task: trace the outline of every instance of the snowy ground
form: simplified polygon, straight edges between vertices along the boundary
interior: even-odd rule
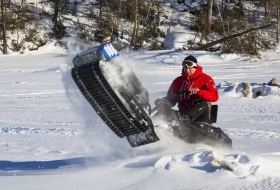
[[[181,73],[181,62],[187,55],[192,54],[196,56],[204,71],[213,77],[217,85],[225,81],[235,83],[237,88],[219,88],[220,99],[217,103],[219,107],[218,122],[214,125],[223,129],[233,140],[233,150],[219,150],[203,145],[192,145],[184,143],[170,135],[165,129],[155,128],[161,140],[156,143],[136,148],[131,148],[125,139],[118,138],[101,120],[83,98],[75,86],[70,76],[71,60],[76,52],[66,53],[60,50],[50,51],[46,49],[35,54],[13,55],[0,55],[0,116],[0,189],[100,189],[276,189],[280,189],[280,131],[279,127],[280,115],[279,87],[256,86],[255,83],[268,83],[273,77],[280,81],[280,57],[277,51],[269,51],[263,60],[249,60],[245,57],[232,55],[221,58],[214,54],[202,52],[180,51],[169,50],[165,51],[122,53],[120,59],[134,71],[142,83],[149,91],[151,105],[156,98],[164,96],[172,80]],[[213,151],[221,155],[238,168],[234,173],[223,169],[214,169],[209,164]],[[257,98],[244,98],[238,90],[238,84],[244,82],[251,83],[254,88],[259,88],[264,95]]]

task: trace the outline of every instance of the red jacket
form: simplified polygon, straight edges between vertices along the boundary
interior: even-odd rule
[[[192,88],[199,88],[199,90],[197,94],[193,95],[179,94],[178,96],[174,96],[174,98],[170,100],[170,103],[172,107],[176,105],[176,103],[178,103],[178,107],[180,112],[184,112],[192,106],[196,100],[200,98],[205,100],[209,102],[214,102],[218,100],[218,91],[217,91],[215,83],[213,79],[202,71],[202,67],[198,66],[197,70],[190,76],[188,77],[184,72],[183,70],[182,75],[182,76],[176,78],[171,85],[168,91],[168,95],[169,95],[187,90],[189,90]]]

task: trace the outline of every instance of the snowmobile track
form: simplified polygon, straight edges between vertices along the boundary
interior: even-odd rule
[[[101,118],[106,124],[118,137],[122,138],[126,136],[129,142],[132,147],[139,146],[150,143],[158,141],[159,139],[154,131],[152,122],[149,116],[145,112],[137,100],[133,95],[129,95],[124,92],[121,94],[130,107],[134,114],[126,108],[123,103],[114,91],[110,86],[107,81],[100,69],[99,65],[99,61],[90,63],[84,64],[80,66],[75,66],[72,70],[72,76],[74,80],[81,92],[90,104]]]

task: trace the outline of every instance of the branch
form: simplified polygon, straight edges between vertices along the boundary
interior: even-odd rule
[[[266,28],[272,25],[273,24],[269,24],[261,27],[256,28],[252,28],[248,30],[244,31],[240,33],[234,34],[230,36],[227,36],[223,38],[209,43],[194,49],[192,50],[203,50],[215,45],[223,42],[231,38],[235,38],[236,37],[241,36],[252,31],[261,29]]]

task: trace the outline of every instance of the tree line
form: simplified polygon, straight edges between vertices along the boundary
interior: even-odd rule
[[[111,38],[117,46],[122,47],[119,41],[129,35],[129,46],[136,50],[142,47],[148,41],[151,50],[163,49],[163,42],[157,39],[164,39],[171,28],[180,23],[180,20],[175,18],[175,14],[189,13],[193,15],[192,21],[188,24],[191,30],[196,31],[196,36],[186,42],[184,49],[219,51],[222,53],[245,53],[251,55],[259,55],[261,50],[269,48],[275,43],[279,43],[280,11],[280,0],[192,0],[188,1],[182,0],[177,0],[174,4],[170,4],[170,8],[171,12],[167,12],[165,0],[99,0],[88,2],[84,0],[37,0],[32,3],[22,0],[1,0],[1,25],[0,36],[1,46],[4,54],[8,54],[8,49],[21,52],[27,48],[30,50],[35,50],[44,45],[52,38],[59,41],[65,37],[75,36],[89,43],[96,42],[103,42]],[[189,5],[194,2],[198,2],[200,6],[194,7]],[[177,9],[175,5],[183,5],[184,9]],[[51,20],[49,24],[46,19]]]

